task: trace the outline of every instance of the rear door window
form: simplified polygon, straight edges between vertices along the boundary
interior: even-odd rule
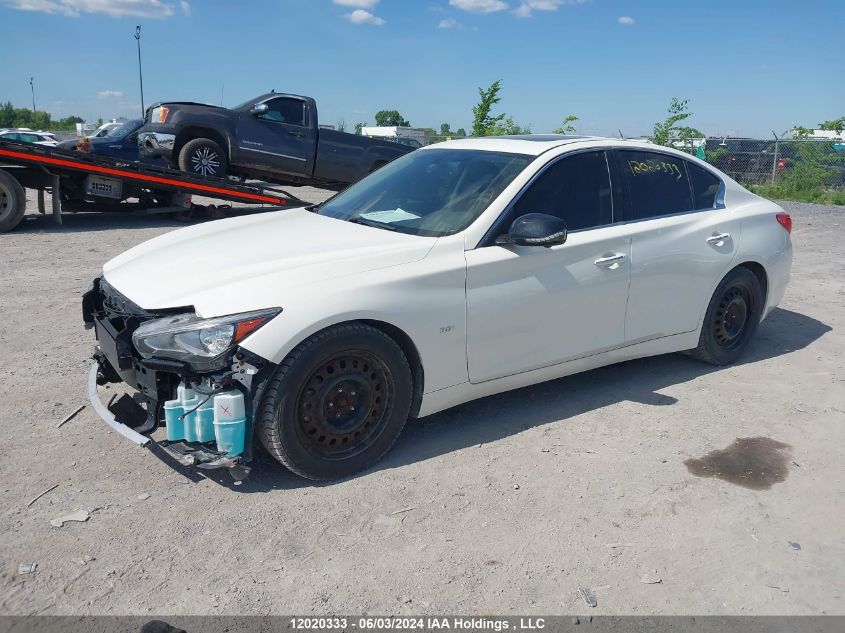
[[[631,207],[631,220],[639,220],[666,215],[691,211],[694,207],[692,189],[686,166],[687,160],[658,152],[621,150],[617,153],[621,160],[621,167],[627,183]]]

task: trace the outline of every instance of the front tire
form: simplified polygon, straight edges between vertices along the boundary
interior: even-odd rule
[[[282,363],[269,381],[258,412],[256,430],[263,445],[276,459],[294,473],[311,480],[328,480],[342,478],[364,469],[376,462],[390,449],[402,431],[410,411],[414,381],[407,359],[399,346],[383,332],[366,324],[350,323],[331,327],[312,336],[295,348]]]
[[[228,166],[228,160],[225,152],[216,141],[205,138],[197,138],[188,142],[181,148],[178,158],[178,165],[181,170],[199,176],[225,178]]]
[[[745,267],[738,267],[728,273],[716,289],[709,304],[702,327],[698,347],[688,352],[691,356],[712,365],[721,366],[732,364],[742,355],[760,323],[764,306],[764,295],[760,282],[755,274]]]

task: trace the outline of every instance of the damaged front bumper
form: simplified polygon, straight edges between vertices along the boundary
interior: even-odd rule
[[[97,338],[94,365],[89,372],[87,388],[89,399],[95,411],[113,430],[138,445],[162,450],[182,466],[204,469],[225,468],[237,482],[246,477],[252,457],[253,414],[266,374],[272,370],[270,363],[236,347],[223,360],[226,364],[217,370],[200,372],[183,362],[153,358],[142,359],[132,347],[131,334],[144,322],[162,316],[140,309],[100,278],[83,298],[83,315],[86,326],[94,328]],[[101,401],[97,386],[107,383],[124,383],[137,391],[133,396],[125,395],[106,404]],[[154,440],[149,436],[160,426],[166,426],[167,440]]]
[[[100,363],[95,361],[89,372],[87,386],[88,398],[95,412],[118,434],[142,447],[156,447],[161,449],[182,466],[207,470],[225,468],[236,482],[244,480],[251,470],[247,464],[251,459],[251,443],[245,442],[244,452],[236,456],[230,456],[227,452],[216,450],[214,442],[191,442],[183,440],[166,440],[156,441],[143,433],[152,432],[157,428],[160,422],[151,416],[157,416],[158,405],[154,402],[147,402],[149,412],[140,406],[135,400],[127,396],[108,405],[103,404],[97,389],[103,375]]]
[[[99,363],[94,363],[91,368],[88,379],[87,388],[89,400],[96,413],[114,430],[131,441],[141,446],[145,446],[152,441],[150,437],[140,434],[125,424],[118,421],[113,413],[101,402],[97,390],[100,367]]]

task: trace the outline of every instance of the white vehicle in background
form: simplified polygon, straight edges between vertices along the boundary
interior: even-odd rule
[[[426,416],[470,400],[634,358],[683,351],[714,366],[733,363],[743,354],[759,324],[780,302],[788,282],[792,258],[790,216],[705,163],[679,151],[642,142],[600,138],[535,135],[457,140],[430,146],[397,159],[322,204],[308,208],[210,222],[168,233],[135,247],[108,262],[82,303],[86,322],[96,328],[99,344],[90,380],[92,401],[102,411],[93,381],[127,381],[147,402],[146,434],[166,420],[169,449],[184,457],[184,463],[237,468],[250,460],[254,436],[280,462],[299,475],[316,480],[343,477],[374,464],[394,443],[408,418]],[[102,416],[117,430],[142,444],[151,440],[119,424],[106,413]]]
[[[365,126],[361,130],[362,135],[373,138],[378,138],[384,140],[388,140],[412,147],[416,149],[428,145],[427,136],[424,130],[407,127],[395,126],[373,126],[369,127]]]
[[[105,123],[100,126],[90,134],[87,136],[90,138],[102,138],[108,136],[110,131],[115,128],[119,127],[125,120],[120,122],[116,121],[113,121]]]
[[[55,147],[60,141],[53,133],[41,131],[36,131],[26,128],[18,128],[16,129],[6,129],[0,130],[0,139],[12,141],[22,142],[51,147]]]

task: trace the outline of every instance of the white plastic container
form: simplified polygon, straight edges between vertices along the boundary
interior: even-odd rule
[[[243,452],[245,440],[246,424],[245,404],[243,395],[240,391],[234,390],[216,395],[214,399],[214,431],[218,450],[227,452],[229,456],[236,456]]]

